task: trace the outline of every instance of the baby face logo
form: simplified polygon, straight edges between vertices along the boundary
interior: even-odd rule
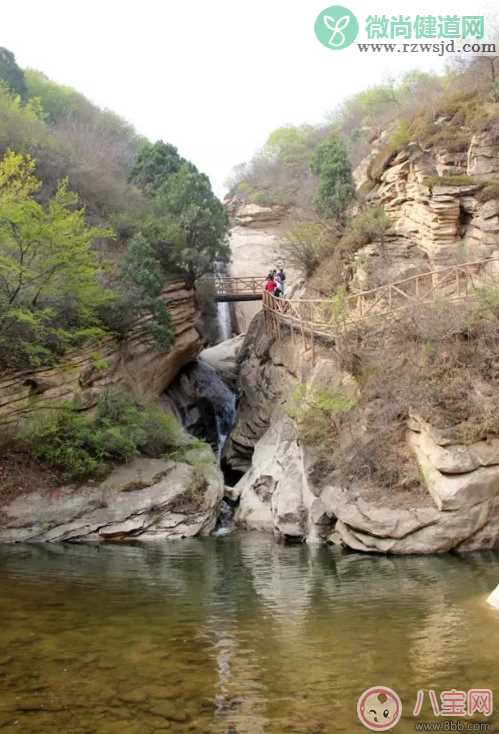
[[[357,707],[358,718],[364,726],[373,731],[387,731],[391,729],[399,722],[402,712],[402,703],[397,693],[393,690],[383,686],[377,686],[368,689],[362,693],[358,700]]]
[[[353,13],[343,6],[331,6],[322,11],[317,18],[315,24],[315,32],[318,39],[323,45],[332,50],[341,50],[351,45],[357,36],[359,29],[358,21]]]

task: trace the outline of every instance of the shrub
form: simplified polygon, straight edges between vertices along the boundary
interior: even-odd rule
[[[407,450],[405,434],[407,417],[414,411],[435,427],[445,431],[452,441],[472,442],[491,435],[499,435],[499,411],[495,398],[495,364],[499,341],[499,293],[496,287],[480,288],[476,303],[456,303],[445,299],[403,311],[399,316],[377,326],[363,324],[357,331],[346,334],[336,346],[342,362],[351,369],[352,355],[357,365],[356,374],[361,390],[359,405],[346,416],[338,443],[334,450],[334,463],[341,477],[346,481],[369,479],[387,487],[415,485],[419,479],[412,455]]]
[[[374,240],[379,241],[383,249],[385,233],[391,222],[381,206],[370,206],[363,209],[345,226],[345,230],[340,238],[332,239],[329,248],[322,251],[320,255],[320,268],[315,264],[316,272],[310,283],[312,289],[316,290],[322,295],[329,297],[339,289],[345,286],[352,274],[352,262],[354,254],[362,247]]]
[[[278,243],[276,251],[277,257],[282,258],[290,266],[295,268],[306,277],[310,276],[322,261],[334,248],[334,230],[321,222],[300,222],[295,224],[287,230]]]
[[[309,389],[304,385],[299,385],[292,392],[286,404],[286,410],[289,416],[293,418],[296,424],[299,438],[307,446],[315,449],[322,461],[328,461],[333,455],[342,421],[342,417],[347,414],[355,407],[356,401],[349,396],[339,391],[332,391]]]
[[[161,411],[157,405],[141,406],[124,393],[112,390],[106,392],[100,397],[94,419],[79,412],[74,405],[66,405],[43,412],[36,417],[30,419],[18,437],[18,442],[25,452],[35,457],[60,474],[63,479],[81,481],[91,476],[103,474],[112,463],[125,462],[142,453],[149,456],[159,456],[178,445],[181,437],[180,429],[174,417]]]
[[[0,162],[0,319],[0,367],[38,366],[42,361],[50,361],[51,355],[61,354],[66,347],[102,335],[95,309],[111,300],[112,296],[101,284],[103,269],[92,248],[97,238],[108,237],[112,234],[108,229],[87,226],[84,210],[76,208],[77,196],[69,191],[65,182],[61,182],[56,193],[44,207],[36,199],[42,183],[34,176],[35,162],[30,157],[8,152]],[[13,348],[6,348],[11,339]]]
[[[200,318],[202,325],[202,332],[205,342],[209,345],[216,344],[220,336],[220,330],[218,318],[218,306],[215,297],[215,285],[213,279],[201,279],[196,282],[196,299],[200,314]]]
[[[400,151],[407,147],[407,146],[411,140],[411,129],[410,122],[403,118],[397,125],[389,137],[389,144],[394,151]]]

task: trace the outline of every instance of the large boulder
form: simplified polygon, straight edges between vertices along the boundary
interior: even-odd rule
[[[498,467],[481,466],[463,474],[442,474],[436,467],[442,460],[441,452],[420,454],[419,444],[408,438],[422,466],[424,481],[419,487],[411,489],[388,489],[366,482],[343,486],[336,480],[334,472],[319,482],[315,479],[313,452],[300,444],[293,421],[289,417],[273,415],[269,428],[256,444],[251,468],[233,488],[227,490],[232,500],[240,500],[235,522],[246,529],[267,531],[282,537],[299,539],[311,543],[328,541],[356,551],[401,554],[425,554],[446,552],[452,550],[467,551],[499,547],[499,494],[497,482],[491,480],[488,473]],[[465,469],[470,463],[460,463],[465,447],[452,446],[455,465],[444,464],[446,468]],[[492,450],[481,454],[482,461],[492,461]]]
[[[205,361],[199,360],[185,366],[164,395],[164,399],[177,417],[187,432],[194,436],[208,441],[214,449],[218,449],[225,439],[232,424],[235,407],[235,400],[234,395],[216,371]]]
[[[244,341],[244,335],[240,335],[231,339],[225,340],[214,346],[204,349],[201,353],[199,357],[201,361],[205,362],[216,371],[228,386],[232,389],[236,387],[239,371],[239,367],[238,356]]]
[[[17,542],[100,541],[137,540],[141,541],[182,538],[208,534],[214,529],[223,492],[223,478],[215,463],[212,455],[190,456],[187,450],[186,461],[180,462],[141,458],[115,469],[105,481],[77,487],[71,486],[63,487],[49,495],[35,492],[17,497],[10,504],[3,506],[0,524],[0,542],[7,543]]]

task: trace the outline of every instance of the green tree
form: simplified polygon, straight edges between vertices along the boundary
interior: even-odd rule
[[[336,134],[332,133],[329,137],[320,144],[314,152],[311,163],[311,170],[319,179],[319,183],[317,199],[317,208],[322,215],[335,219],[340,222],[344,221],[347,208],[354,196],[355,190],[353,182],[351,166],[345,146]]]
[[[149,143],[144,144],[139,152],[130,172],[130,180],[138,186],[145,192],[153,196],[170,176],[177,172],[182,164],[183,160],[179,155],[176,147],[160,140],[153,144]]]
[[[159,141],[143,147],[131,171],[130,179],[146,193],[152,202],[152,217],[146,218],[141,229],[142,234],[148,241],[161,268],[164,277],[179,274],[185,276],[189,284],[193,284],[196,278],[213,270],[216,261],[228,261],[230,251],[227,238],[228,219],[222,204],[214,194],[207,176],[199,172],[193,164],[180,157],[174,146]]]
[[[307,137],[307,127],[284,126],[275,130],[269,135],[264,147],[264,153],[269,156],[276,158],[285,165],[292,165],[302,162],[310,157],[311,151]]]
[[[9,89],[20,97],[22,101],[26,101],[28,94],[23,71],[16,63],[14,54],[8,50],[0,47],[0,79],[2,80],[8,85]]]
[[[225,262],[229,259],[230,251],[227,237],[228,227],[228,219],[222,204],[212,191],[208,177],[200,172],[191,163],[184,161],[178,171],[169,177],[158,193],[155,202],[156,213],[165,212],[165,221],[170,223],[170,231],[176,231],[176,246],[171,249],[174,267],[185,275],[191,284],[204,273],[212,272],[217,261]]]
[[[92,249],[96,238],[111,237],[111,232],[104,228],[86,226],[84,210],[76,208],[77,198],[63,181],[45,207],[35,199],[42,183],[34,176],[35,162],[29,157],[9,151],[0,163],[0,353],[0,366],[21,366],[23,362],[37,364],[50,359],[50,353],[63,350],[67,345],[96,334],[95,328],[99,326],[96,310],[113,296],[100,283],[102,269]]]
[[[43,109],[44,117],[49,123],[54,123],[61,119],[71,116],[88,117],[94,107],[85,97],[69,86],[59,84],[51,80],[43,73],[34,69],[26,69],[24,75],[28,97],[39,100]]]
[[[161,299],[161,295],[164,285],[165,279],[161,262],[156,253],[154,246],[140,233],[130,241],[123,269],[125,278],[132,287],[132,291],[128,293],[128,298],[134,300],[136,308],[147,311],[152,317],[150,324],[150,330],[158,345],[163,349],[169,348],[175,337],[170,315],[165,304]]]

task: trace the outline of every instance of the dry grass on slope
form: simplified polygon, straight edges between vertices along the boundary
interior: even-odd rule
[[[453,441],[468,443],[499,433],[499,293],[488,289],[480,294],[480,300],[473,305],[444,301],[402,312],[396,320],[367,324],[339,339],[335,347],[342,367],[354,375],[360,387],[360,400],[350,404],[341,401],[341,396],[322,395],[309,402],[296,420],[302,440],[316,452],[318,473],[325,477],[334,471],[343,483],[367,482],[382,487],[410,491],[419,487],[418,469],[406,442],[407,419],[411,413],[417,413],[434,426],[445,431]]]

